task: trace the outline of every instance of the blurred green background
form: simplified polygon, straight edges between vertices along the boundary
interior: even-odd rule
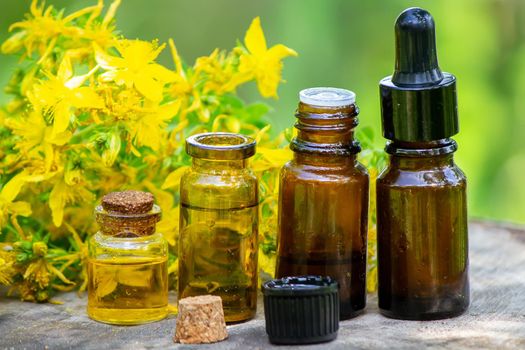
[[[432,13],[436,21],[439,60],[441,68],[457,75],[461,132],[456,138],[460,147],[456,155],[457,162],[467,174],[469,181],[469,208],[471,217],[480,217],[525,223],[525,84],[525,0],[429,0],[425,1],[385,0],[273,0],[255,1],[231,0],[123,0],[117,16],[117,26],[126,37],[148,40],[158,38],[162,43],[172,36],[185,61],[191,64],[197,56],[208,55],[216,47],[228,49],[233,47],[238,39],[242,40],[252,18],[259,15],[269,44],[282,43],[296,50],[300,57],[286,59],[283,78],[288,82],[280,87],[278,100],[270,100],[274,130],[278,131],[293,124],[298,91],[311,86],[333,86],[351,89],[357,93],[361,125],[371,125],[376,131],[376,143],[381,147],[385,141],[380,135],[378,81],[393,71],[394,45],[393,22],[405,7],[422,6]],[[0,40],[7,38],[9,24],[21,19],[29,6],[30,0],[2,0],[0,19]],[[0,56],[0,86],[4,85],[18,62],[15,57]],[[97,0],[47,0],[56,7],[74,10],[94,4]],[[247,100],[258,98],[253,86],[241,92]],[[167,49],[159,61],[171,67]],[[0,103],[9,97],[2,93]]]

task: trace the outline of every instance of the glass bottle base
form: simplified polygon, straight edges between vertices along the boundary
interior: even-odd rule
[[[88,316],[92,319],[99,322],[116,325],[136,325],[154,322],[161,320],[167,317],[168,313],[168,306],[160,308],[136,309],[121,309],[99,308],[88,308]]]
[[[408,320],[435,320],[451,318],[459,316],[465,312],[468,308],[469,304],[468,298],[461,297],[447,298],[427,298],[423,299],[395,297],[391,296],[389,304],[387,309],[384,302],[379,302],[380,313],[389,318]]]
[[[230,324],[235,323],[240,323],[245,322],[251,319],[255,316],[255,310],[224,310],[226,323]]]
[[[340,321],[342,321],[352,319],[363,314],[364,312],[364,308],[362,309],[357,310],[350,312],[340,313]]]

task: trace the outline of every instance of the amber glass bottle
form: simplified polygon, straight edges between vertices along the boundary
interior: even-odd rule
[[[166,318],[168,311],[168,276],[167,269],[168,245],[161,233],[155,232],[155,226],[160,218],[160,208],[153,203],[153,196],[148,193],[136,191],[112,192],[102,198],[102,204],[96,208],[96,218],[101,230],[89,240],[88,279],[88,315],[93,319],[107,323],[123,325],[142,324]]]
[[[280,180],[278,250],[276,273],[277,277],[312,275],[329,276],[337,280],[340,286],[340,318],[345,319],[355,316],[365,307],[368,193],[369,178],[366,169],[355,159],[360,149],[358,143],[353,140],[353,130],[357,124],[358,109],[355,103],[355,94],[347,90],[331,88],[313,88],[301,91],[299,107],[296,114],[298,121],[295,126],[298,132],[290,146],[294,153],[294,158],[282,168]]]
[[[396,23],[396,67],[394,75],[384,79],[380,82],[384,136],[391,140],[385,149],[390,156],[390,163],[377,180],[378,293],[380,310],[385,316],[402,319],[425,320],[451,317],[464,313],[469,303],[466,177],[453,161],[453,153],[458,147],[450,137],[458,132],[455,76],[440,71],[437,61],[433,20],[429,13],[419,8],[411,8],[401,14]]]
[[[237,322],[252,318],[256,313],[258,272],[257,268],[258,240],[258,181],[248,166],[248,158],[255,154],[255,140],[242,135],[229,133],[207,133],[191,136],[186,141],[186,150],[193,159],[192,169],[181,178],[180,198],[181,208],[179,242],[179,298],[209,294],[220,296],[222,300],[226,322]]]

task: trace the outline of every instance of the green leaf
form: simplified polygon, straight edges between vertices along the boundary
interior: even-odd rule
[[[247,113],[249,114],[252,119],[259,120],[264,116],[270,111],[270,107],[267,105],[263,103],[256,103],[249,105],[246,109]]]

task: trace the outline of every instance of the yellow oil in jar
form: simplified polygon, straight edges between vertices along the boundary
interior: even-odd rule
[[[147,323],[165,318],[168,313],[168,301],[167,258],[127,257],[118,257],[105,259],[90,259],[88,263],[88,273],[90,277],[88,285],[88,313],[90,317],[98,321],[111,324],[128,325]]]

